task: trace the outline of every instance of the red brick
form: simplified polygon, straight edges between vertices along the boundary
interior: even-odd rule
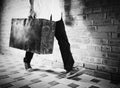
[[[118,73],[118,67],[114,67],[110,66],[112,67],[108,66],[108,71],[111,73]]]
[[[79,9],[80,6],[77,5],[73,7],[71,11],[71,15],[76,16],[83,13],[83,11],[80,7]]]
[[[90,50],[89,51],[89,55],[94,57],[103,58],[107,58],[108,57],[108,53],[97,51],[98,52]]]
[[[86,26],[90,26],[93,25],[93,20],[87,20],[87,19],[83,21]]]
[[[95,58],[91,57],[87,57],[89,58],[88,61],[90,63],[95,63]]]
[[[120,33],[112,33],[112,38],[120,38]]]
[[[83,67],[84,64],[80,62],[76,62],[74,65],[74,66],[78,66]]]
[[[120,53],[120,47],[118,46],[112,46],[112,52]]]
[[[107,72],[106,67],[107,66],[102,65],[98,65],[97,70],[102,71],[103,71]]]
[[[74,41],[78,43],[87,44],[91,43],[90,42],[89,38],[87,37],[81,37],[78,39],[76,38],[75,40],[73,37],[72,41]]]
[[[92,20],[97,20],[95,19],[100,20],[101,20],[106,18],[106,14],[104,13],[99,13],[95,14],[89,14],[87,15],[87,19]]]
[[[104,8],[103,11],[103,12],[107,12],[109,17],[110,16],[111,16],[112,13],[119,12],[120,8],[120,6],[115,5],[117,6],[112,5],[114,6],[109,6]],[[118,3],[117,1],[116,3]],[[113,5],[113,2],[112,3]]]
[[[113,40],[109,40],[109,45],[120,46],[120,40],[116,39],[118,40],[111,39]]]
[[[108,39],[101,39],[100,43],[101,42],[103,44],[108,44]]]
[[[92,8],[84,8],[83,10],[83,14],[88,14],[92,13]]]
[[[95,48],[96,51],[101,51],[101,46],[100,45],[96,45]]]
[[[120,66],[119,69],[118,73],[120,74]]]
[[[118,25],[118,29],[117,32],[119,32],[120,34],[120,25]]]
[[[112,38],[117,38],[117,33],[112,33]]]
[[[107,59],[118,61],[119,61],[119,58],[115,58],[109,57]]]
[[[87,48],[89,50],[95,51],[95,48],[97,47],[90,45],[88,45]]]
[[[91,39],[91,43],[96,44],[102,45],[101,44],[103,43],[99,42],[102,40],[100,39]]]
[[[92,32],[90,35],[91,37],[96,38],[106,38],[104,39],[108,38],[109,38],[109,37],[108,33],[104,33]]]
[[[115,25],[119,25],[120,23],[120,21],[119,20],[114,18],[113,21],[114,26]],[[115,17],[115,16],[114,15],[114,17]]]
[[[102,8],[93,8],[93,13],[101,13],[102,12]]]
[[[118,69],[119,68],[110,66],[102,65],[98,65],[98,69],[99,71],[103,71],[111,73],[118,73]]]
[[[81,61],[85,63],[88,62],[89,64],[89,58],[85,57],[83,57],[82,56]]]
[[[92,57],[88,57],[87,61],[86,62],[90,63],[93,64],[91,63],[96,64],[102,64],[102,58]]]
[[[111,51],[111,46],[109,46],[105,45],[107,46],[102,46],[102,51],[109,52]]]
[[[91,43],[90,42],[89,38],[87,37],[83,37],[82,39],[82,43],[87,44]]]
[[[104,45],[108,44],[108,39],[92,39],[91,43],[97,44],[100,45]]]
[[[111,12],[107,12],[109,13],[106,13],[107,17],[107,19],[110,18],[108,19],[115,18],[115,13]],[[111,9],[113,8],[109,9],[107,10],[113,10]]]
[[[95,32],[97,28],[95,27],[97,26],[87,26],[87,30],[91,32]]]
[[[98,64],[102,64],[102,59],[104,58],[95,58],[95,63]]]
[[[83,20],[85,15],[80,14],[80,15],[75,16],[77,15],[73,15],[73,17],[76,21]]]
[[[93,25],[100,25],[98,26],[103,25],[111,25],[112,23],[111,19],[105,19],[99,20],[95,19],[97,20],[93,20]]]
[[[86,28],[87,23],[86,22],[88,21],[78,20],[80,21],[75,21],[74,23],[74,27],[71,29],[75,29],[76,31],[76,29],[81,30],[85,30]]]
[[[118,26],[108,25],[110,26],[98,26],[98,30],[96,31],[101,32],[117,32]]]
[[[97,65],[93,64],[85,63],[85,68],[93,69],[97,69]]]
[[[85,3],[86,1],[86,6],[90,8],[94,8],[92,7],[96,8],[101,6],[102,5],[99,0],[94,0],[96,1],[92,0],[86,0]]]
[[[120,54],[118,53],[108,53],[108,58],[118,61],[120,57]]]
[[[120,65],[120,61],[112,60],[107,59],[103,59],[103,63],[101,64],[109,66],[114,66],[119,67]]]

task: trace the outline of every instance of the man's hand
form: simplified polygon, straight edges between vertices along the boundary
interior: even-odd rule
[[[30,16],[28,17],[32,18],[36,18],[36,14],[34,10],[32,9],[30,9]]]

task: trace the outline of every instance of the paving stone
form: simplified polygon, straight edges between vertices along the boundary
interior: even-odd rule
[[[12,82],[11,84],[18,87],[22,87],[27,85],[32,84],[32,82],[27,80],[19,80],[21,81]]]
[[[7,75],[0,75],[0,81],[2,79],[9,78],[9,76]]]
[[[60,84],[58,82],[54,81],[47,83],[51,85],[52,86],[56,86],[54,85]]]
[[[67,79],[63,78],[64,79],[60,79],[56,81],[62,84],[67,85],[73,83],[75,81]]]
[[[93,85],[93,84],[86,82],[77,81],[74,81],[72,82],[76,84],[80,86],[77,88],[87,88]]]
[[[80,85],[74,84],[76,83],[72,83],[67,85],[70,86],[72,88],[76,88]]]
[[[29,87],[27,84],[26,86],[20,87],[18,88],[32,88],[30,87]]]
[[[77,76],[83,80],[85,80],[89,81],[95,78],[96,77],[92,76],[89,75],[84,74],[80,76]]]
[[[66,74],[62,73],[64,74],[60,74],[56,76],[57,78],[61,79],[66,77]]]
[[[33,74],[31,75],[22,77],[25,78],[27,80],[40,79],[42,77],[38,75],[40,74]]]
[[[57,85],[56,85],[52,87],[49,88],[72,88],[68,86],[63,84],[59,84]]]
[[[0,65],[0,68],[4,67],[4,65]],[[1,61],[1,63],[2,63],[2,62]]]
[[[49,75],[42,73],[44,74],[40,74],[41,77],[47,77]]]
[[[22,77],[18,77],[13,79],[16,81],[18,81],[26,79]]]
[[[30,73],[25,73],[19,72],[21,73],[13,74],[8,75],[12,78],[22,77],[27,76],[32,74]]]
[[[100,78],[94,78],[99,80],[101,81],[97,83],[98,85],[103,86],[109,86],[110,82],[110,80],[108,80]]]
[[[45,82],[39,82],[41,83],[36,83],[29,85],[31,88],[50,88],[51,86],[51,85]]]
[[[41,80],[37,78],[35,79],[30,80],[31,82],[36,83],[41,82]]]
[[[3,72],[7,71],[5,70],[7,69],[0,69],[0,73]],[[1,68],[1,67],[0,66],[0,68]]]
[[[93,85],[88,88],[101,88]]]
[[[12,84],[8,83],[6,84],[0,85],[1,88],[8,88],[14,86]]]
[[[33,74],[32,72],[27,72],[27,70],[24,74],[24,76],[29,76]]]
[[[48,83],[49,82],[58,80],[55,76],[51,75],[50,77],[50,75],[48,76],[40,79],[43,81]]]
[[[77,81],[83,80],[82,79],[78,77],[74,77],[70,79]]]
[[[10,78],[5,78],[7,79],[1,79],[0,81],[0,85],[6,84],[9,83],[14,82],[14,80]]]
[[[100,82],[100,80],[96,79],[91,79],[93,80],[89,80],[96,83]]]
[[[21,73],[18,71],[12,71],[9,73],[14,74]]]

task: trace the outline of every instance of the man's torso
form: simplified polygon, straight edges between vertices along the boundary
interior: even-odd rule
[[[52,19],[53,21],[57,21],[61,19],[61,15],[63,11],[63,4],[62,0],[34,0],[34,9],[36,13],[36,17],[39,18],[50,19],[51,14],[52,15]]]

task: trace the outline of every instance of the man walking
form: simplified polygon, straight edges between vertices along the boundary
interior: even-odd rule
[[[58,41],[59,46],[62,57],[63,62],[64,66],[64,68],[66,71],[66,77],[69,78],[74,76],[81,71],[85,69],[83,69],[79,70],[77,67],[73,67],[74,63],[74,60],[72,54],[71,55],[70,45],[66,34],[65,27],[62,16],[63,12],[62,5],[63,4],[61,0],[29,0],[30,4],[30,16],[34,18],[35,16],[35,18],[39,18],[50,19],[51,14],[52,16],[52,20],[56,22],[55,35],[55,36]],[[33,53],[29,52],[26,52],[25,58],[24,59],[25,69],[28,71],[32,71],[32,68],[30,64],[31,61],[33,56]]]

